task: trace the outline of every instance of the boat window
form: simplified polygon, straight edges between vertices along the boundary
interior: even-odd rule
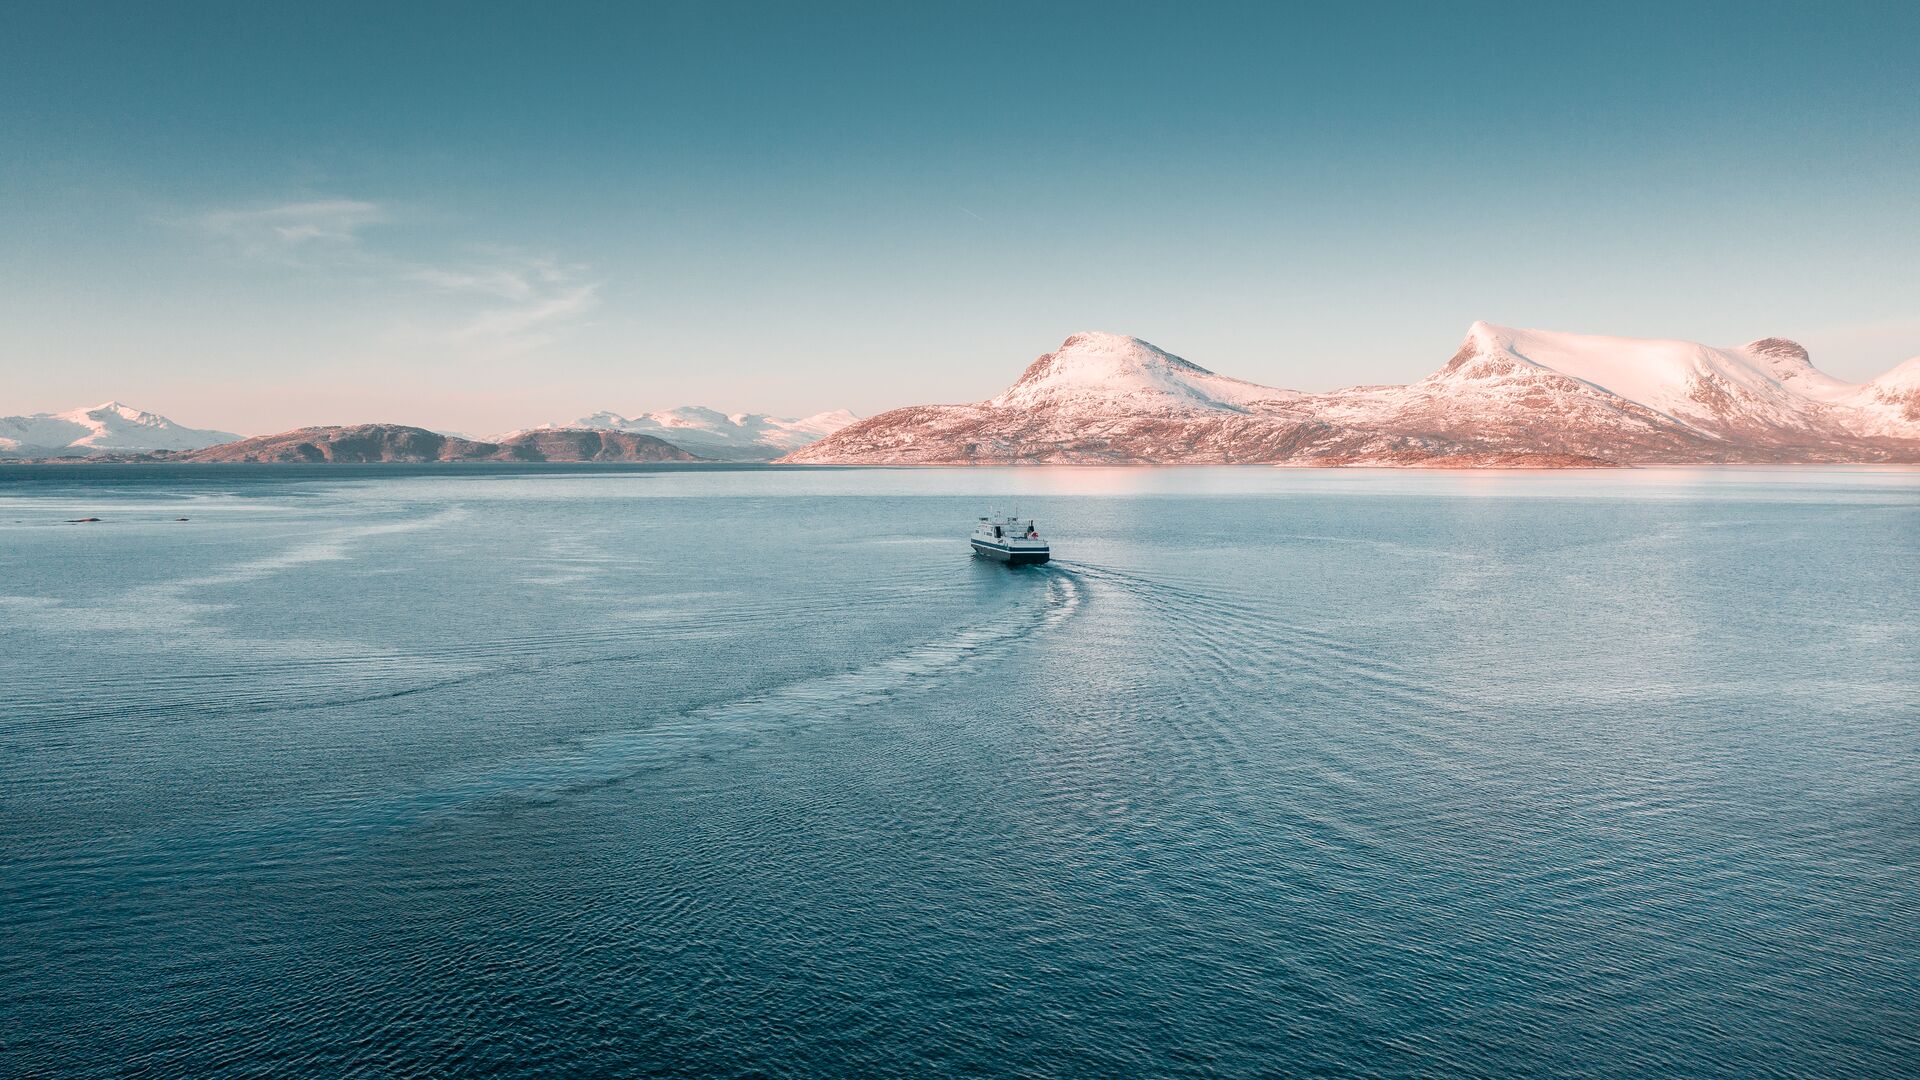
[[[1001,538],[1003,535],[1001,526],[996,525],[994,529],[994,534],[996,538]]]

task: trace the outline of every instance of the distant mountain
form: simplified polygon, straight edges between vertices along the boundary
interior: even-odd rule
[[[853,424],[780,460],[793,463],[1252,463],[1566,467],[1649,463],[1920,462],[1920,357],[1866,384],[1848,384],[1818,371],[1797,343],[1769,337],[1738,348],[1505,328],[1476,322],[1453,357],[1432,375],[1409,385],[1356,387],[1320,395],[1270,388],[1216,374],[1137,338],[1105,333],[1079,333],[1036,361],[1004,393],[980,403],[900,408]]]
[[[0,457],[83,457],[158,450],[185,451],[234,440],[241,436],[227,432],[189,428],[163,417],[112,401],[59,413],[0,417]]]
[[[519,434],[499,444],[500,449],[493,457],[498,460],[573,462],[598,461],[654,462],[693,462],[705,459],[661,439],[640,433],[582,429],[540,429]]]
[[[792,452],[857,421],[858,417],[846,410],[824,412],[796,420],[749,413],[725,414],[705,407],[685,406],[631,417],[604,411],[555,427],[597,429],[650,434],[705,458],[730,461],[765,461]]]
[[[350,426],[313,427],[251,438],[167,457],[168,461],[273,463],[460,462],[480,461],[569,462],[593,461],[688,462],[701,459],[659,439],[634,433],[573,429],[538,429],[497,442],[471,440],[404,425],[367,424]]]

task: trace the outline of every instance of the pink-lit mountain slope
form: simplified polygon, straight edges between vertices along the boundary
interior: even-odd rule
[[[1079,333],[1033,363],[1007,391],[980,403],[899,408],[848,426],[781,459],[791,463],[1245,463],[1564,467],[1670,463],[1852,462],[1920,461],[1920,360],[1911,361],[1866,384],[1848,384],[1817,371],[1797,343],[1771,337],[1738,348],[1504,328],[1476,322],[1455,354],[1433,374],[1408,385],[1351,388],[1318,395],[1272,388],[1221,376],[1136,338],[1106,333]]]

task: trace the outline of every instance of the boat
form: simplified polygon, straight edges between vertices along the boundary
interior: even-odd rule
[[[1015,517],[980,517],[970,541],[975,554],[1015,565],[1043,564],[1050,560],[1050,547],[1047,541],[1041,539],[1033,520]]]

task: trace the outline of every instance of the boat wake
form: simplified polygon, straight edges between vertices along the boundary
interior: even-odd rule
[[[646,727],[578,740],[537,759],[444,785],[418,809],[430,810],[481,805],[491,799],[552,800],[576,789],[597,787],[674,762],[690,752],[710,753],[748,747],[776,732],[839,721],[855,711],[893,703],[938,686],[946,678],[981,668],[1031,636],[1070,619],[1085,601],[1087,589],[1073,572],[1041,572],[1032,580],[1035,587],[987,620],[848,670],[800,679],[745,697],[660,718]]]
[[[1285,597],[1252,591],[1216,591],[1107,566],[1067,562],[1056,564],[1087,583],[1095,596],[1119,609],[1115,617],[1153,625],[1158,674],[1129,689],[1124,704],[1132,723],[1146,724],[1182,751],[1160,760],[1161,768],[1186,772],[1211,793],[1222,816],[1255,812],[1239,804],[1244,793],[1270,790],[1275,782],[1323,790],[1350,790],[1383,761],[1399,761],[1471,780],[1466,751],[1445,732],[1471,729],[1471,723],[1434,723],[1436,716],[1459,720],[1467,706],[1368,642],[1365,626],[1316,626],[1288,615]],[[1377,840],[1334,820],[1300,826],[1330,847],[1371,847]],[[1284,776],[1241,776],[1248,761],[1285,761]],[[1311,753],[1274,755],[1275,741],[1314,747]]]
[[[453,816],[510,812],[517,807],[557,803],[575,793],[615,784],[695,758],[705,759],[750,748],[783,732],[839,722],[860,711],[898,702],[939,687],[953,677],[988,666],[1024,642],[1072,618],[1088,597],[1085,583],[1073,573],[1039,569],[1018,574],[1013,598],[1003,596],[990,617],[861,665],[796,679],[749,695],[657,717],[632,729],[572,739],[517,760],[495,761],[466,774],[444,774],[419,789],[392,798],[322,810],[288,807],[254,830],[259,844],[282,856],[289,847],[325,846],[333,836],[405,829]],[[334,703],[423,693],[460,682],[537,670],[645,659],[645,654],[585,657],[482,672],[383,692],[331,698]],[[168,851],[177,855],[203,845],[229,848],[237,838],[167,833],[126,840],[136,846],[117,855],[136,864]],[[497,642],[487,650],[504,656],[527,642]],[[206,707],[175,702],[180,711],[205,716]],[[283,699],[266,707],[286,710]]]

